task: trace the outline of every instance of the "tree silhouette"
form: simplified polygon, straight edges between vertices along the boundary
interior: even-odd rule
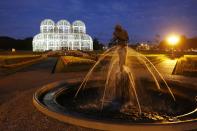
[[[93,41],[93,49],[96,50],[103,50],[104,45],[100,43],[98,39],[96,38],[94,38]]]
[[[17,50],[32,50],[32,42],[33,38],[32,37],[26,38],[22,40],[20,39],[16,39],[8,37],[0,37],[0,49],[5,50],[12,50],[10,49],[15,48]]]
[[[192,38],[188,38],[184,35],[180,36],[180,41],[174,48],[179,50],[183,50],[192,49],[190,48],[196,49],[197,47],[197,37]],[[167,41],[163,40],[162,40],[159,45],[160,50],[161,49],[165,49],[169,48]]]

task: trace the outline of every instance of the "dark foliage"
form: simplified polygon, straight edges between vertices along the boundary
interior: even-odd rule
[[[183,35],[182,37],[181,35],[181,39],[179,43],[180,44],[178,44],[173,48],[183,50],[194,48],[194,49],[197,48],[197,37],[191,38],[187,38],[187,37]],[[167,41],[163,40],[164,41],[161,41],[159,45],[160,49],[165,49],[169,48],[168,43],[167,45]]]
[[[108,47],[111,47],[117,45],[117,41],[116,43],[113,38],[112,38],[108,44]]]
[[[0,49],[3,50],[12,50],[10,49],[15,48],[17,50],[32,50],[32,42],[33,38],[31,37],[23,39],[16,39],[8,37],[0,37]]]
[[[93,41],[93,49],[96,50],[103,50],[104,45],[102,43],[101,44],[97,38],[94,38]]]

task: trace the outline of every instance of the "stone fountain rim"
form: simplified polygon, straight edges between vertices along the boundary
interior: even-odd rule
[[[87,118],[74,116],[68,113],[63,113],[52,110],[49,108],[43,103],[39,101],[40,97],[44,95],[43,94],[55,88],[60,87],[64,85],[67,85],[76,83],[76,81],[58,81],[56,82],[50,83],[46,85],[43,86],[36,91],[33,96],[33,103],[36,108],[41,112],[46,115],[58,120],[62,122],[68,123],[73,125],[96,129],[103,130],[112,130],[114,131],[125,130],[125,131],[133,129],[137,130],[141,129],[156,130],[170,130],[197,129],[197,118],[195,119],[184,121],[176,122],[172,122],[152,123],[130,123],[132,124],[124,123],[120,123],[120,124],[108,121],[101,121],[94,119]]]

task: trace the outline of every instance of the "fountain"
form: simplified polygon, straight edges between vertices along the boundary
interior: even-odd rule
[[[83,81],[58,82],[47,85],[37,91],[34,95],[33,101],[35,106],[42,112],[61,121],[81,126],[98,129],[107,130],[116,130],[125,129],[123,130],[137,129],[164,130],[197,129],[196,122],[197,112],[195,100],[188,97],[175,90],[178,86],[174,82],[170,81],[167,82],[151,61],[141,54],[132,49],[127,46],[128,38],[127,32],[118,25],[115,29],[114,36],[114,40],[117,44],[103,53],[99,59],[87,74]]]

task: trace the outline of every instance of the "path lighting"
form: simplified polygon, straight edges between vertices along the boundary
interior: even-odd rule
[[[176,46],[180,41],[180,37],[177,35],[169,35],[167,38],[167,42],[171,47],[172,53],[171,51],[172,55],[173,57],[174,55],[174,46]]]

